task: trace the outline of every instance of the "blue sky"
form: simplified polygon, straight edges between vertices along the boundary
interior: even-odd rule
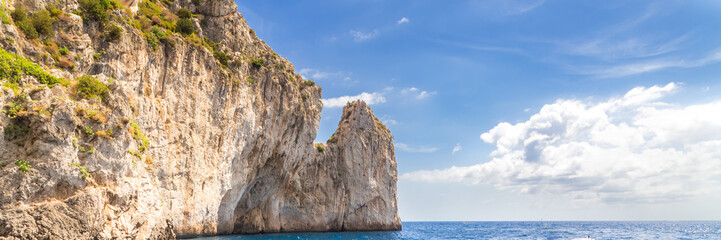
[[[324,107],[317,141],[324,142],[335,130],[345,101],[362,97],[394,134],[399,174],[399,207],[402,220],[693,220],[721,219],[721,138],[721,8],[719,1],[368,1],[259,1],[238,2],[240,12],[261,39],[294,64],[297,72],[323,86]]]

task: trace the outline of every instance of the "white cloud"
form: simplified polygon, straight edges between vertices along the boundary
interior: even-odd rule
[[[487,14],[497,15],[498,14],[505,16],[510,15],[516,15],[525,13],[530,11],[542,5],[546,0],[493,0],[489,1],[487,0],[485,1],[470,1],[471,7],[476,8],[483,11]]]
[[[596,200],[607,202],[671,202],[703,194],[721,191],[721,109],[721,101],[685,106],[660,102],[662,98],[678,90],[677,84],[671,83],[665,86],[641,87],[633,89],[623,96],[596,103],[561,99],[545,106],[527,121],[514,124],[503,122],[481,136],[482,141],[496,145],[491,161],[471,166],[407,173],[401,178],[414,181],[443,182],[490,183],[500,188],[526,193],[565,194],[575,199]]]
[[[403,94],[409,94],[413,95],[416,99],[423,99],[431,96],[437,94],[437,92],[433,91],[432,92],[424,91],[418,89],[414,87],[410,87],[412,88],[408,88],[401,90],[402,95]]]
[[[532,10],[542,5],[545,1],[545,0],[522,1],[510,1],[506,0],[507,5],[506,9],[507,13],[513,15],[517,14],[521,14]]]
[[[354,39],[355,41],[359,42],[371,39],[376,37],[379,35],[379,31],[377,30],[375,30],[371,32],[365,32],[353,30],[352,29],[349,33]]]
[[[409,19],[405,17],[402,17],[401,19],[396,22],[399,24],[408,23],[409,21]]]
[[[452,155],[453,154],[461,150],[462,150],[462,148],[460,144],[461,143],[457,143],[454,147],[452,151]]]
[[[642,58],[656,56],[668,53],[677,50],[680,44],[684,42],[689,38],[689,34],[686,34],[673,39],[662,41],[656,41],[652,39],[630,38],[621,40],[603,37],[601,38],[583,41],[576,43],[561,44],[560,48],[572,55],[588,56],[595,57],[606,60],[611,60],[629,58]]]
[[[352,73],[340,72],[329,72],[321,71],[316,69],[308,68],[304,68],[299,71],[299,73],[305,78],[317,80],[330,79],[341,79],[344,81],[350,81],[352,80],[349,75],[353,74]]]
[[[436,92],[433,92],[421,91],[416,98],[421,99],[423,99],[436,94]]]
[[[413,87],[409,88],[408,88],[401,90],[401,93],[405,94],[413,92],[417,92],[418,90],[417,88]]]
[[[434,147],[412,147],[406,144],[402,143],[399,142],[394,144],[396,148],[397,148],[403,151],[410,152],[418,152],[427,153],[434,152],[438,150],[438,148]]]
[[[581,71],[582,74],[593,75],[600,78],[605,78],[620,77],[650,72],[672,67],[681,68],[689,68],[698,67],[721,61],[721,50],[718,50],[703,58],[695,60],[654,60],[624,64],[608,67],[594,67],[589,70]]]
[[[527,57],[531,57],[527,52],[520,48],[516,48],[497,46],[478,45],[474,43],[470,43],[458,42],[443,40],[431,40],[434,42],[438,43],[452,46],[465,48],[478,51],[491,52],[499,52],[504,53],[515,54]]]
[[[368,104],[371,105],[380,103],[384,103],[386,100],[382,93],[375,92],[369,93],[364,92],[360,94],[353,96],[343,96],[334,98],[326,99],[322,99],[322,104],[323,102],[324,107],[332,108],[337,107],[341,107],[345,106],[349,102],[357,100],[362,100]]]
[[[395,120],[391,119],[387,119],[380,121],[385,125],[396,125],[399,123]]]
[[[395,120],[390,118],[389,116],[381,116],[380,119],[382,123],[388,126],[394,125],[398,125],[398,121]]]
[[[692,34],[688,33],[678,36],[668,36],[662,35],[640,36],[637,33],[637,29],[640,25],[653,17],[657,11],[653,8],[649,8],[642,15],[636,15],[631,19],[611,25],[611,26],[595,32],[592,37],[585,37],[581,39],[559,42],[559,49],[564,52],[572,55],[587,56],[609,61],[613,61],[617,59],[642,58],[656,56],[668,53],[681,48],[680,45],[688,40]]]

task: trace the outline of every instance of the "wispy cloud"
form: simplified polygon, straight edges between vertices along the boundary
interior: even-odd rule
[[[438,148],[434,147],[412,147],[404,143],[402,143],[398,142],[400,143],[395,143],[395,147],[403,151],[410,152],[416,152],[427,153],[434,152],[438,150]]]
[[[481,45],[473,43],[469,43],[459,42],[444,40],[433,40],[433,42],[440,44],[457,47],[464,48],[471,50],[486,52],[498,52],[512,54],[519,55],[527,57],[531,57],[527,52],[520,48],[514,47],[495,46],[487,45]]]
[[[400,25],[408,23],[411,21],[407,18],[403,16],[400,20],[396,21],[396,24],[389,23],[384,26],[375,29],[371,31],[355,30],[351,30],[347,33],[353,38],[353,40],[357,42],[361,42],[373,39],[379,36],[384,32],[392,31],[394,29],[400,27],[396,25]]]
[[[299,72],[304,78],[308,78],[316,80],[331,79],[337,79],[345,81],[350,81],[352,80],[350,76],[353,73],[339,72],[330,72],[322,71],[317,69],[309,68],[304,68],[299,71]]]
[[[405,17],[402,17],[401,19],[397,21],[397,24],[409,23],[409,19]]]
[[[644,13],[606,27],[578,39],[558,41],[557,46],[560,51],[572,55],[594,57],[603,60],[610,61],[619,59],[642,58],[656,56],[671,52],[679,49],[681,44],[688,40],[691,35],[691,32],[679,36],[653,35],[641,35],[637,34],[638,28],[656,15],[657,11],[652,4],[646,8]]]
[[[462,148],[460,144],[461,143],[457,143],[452,150],[452,154],[456,154],[455,153],[462,150]]]
[[[386,99],[383,95],[383,93],[375,92],[371,93],[363,92],[361,94],[353,96],[344,96],[333,98],[325,99],[321,99],[324,107],[332,108],[341,107],[345,106],[348,102],[351,102],[357,100],[361,100],[365,102],[370,105],[387,102]]]
[[[517,15],[525,13],[537,8],[545,3],[545,0],[493,0],[489,1],[470,1],[471,8],[480,9],[491,14],[500,14],[505,16],[512,15]]]
[[[692,60],[681,59],[671,60],[650,60],[610,66],[603,66],[585,67],[585,69],[576,70],[578,74],[591,75],[598,78],[608,78],[621,77],[639,74],[656,71],[668,68],[690,68],[703,66],[721,61],[721,50],[718,50],[700,59]]]
[[[386,125],[388,126],[397,125],[399,124],[398,121],[395,120],[390,118],[391,117],[387,116],[383,115],[385,116],[380,117],[381,122]]]
[[[689,105],[669,104],[660,101],[680,88],[676,83],[670,83],[664,86],[636,87],[623,96],[611,98],[606,101],[592,102],[559,99],[554,103],[546,105],[538,112],[525,121],[514,124],[503,122],[481,135],[483,141],[496,146],[491,161],[470,166],[415,172],[404,174],[400,178],[412,181],[444,182],[488,183],[500,188],[526,193],[549,194],[563,194],[578,199],[608,202],[671,202],[703,194],[721,191],[721,148],[721,105],[720,101]]]
[[[380,34],[378,30],[377,29],[370,32],[366,32],[354,30],[349,31],[349,33],[353,38],[356,42],[360,42],[368,40],[376,37]]]
[[[545,54],[541,53],[534,53],[537,59],[561,66],[571,73],[576,74],[589,75],[596,78],[609,78],[622,77],[656,71],[675,67],[688,68],[700,66],[718,61],[705,56],[696,59],[688,56],[680,57],[676,52],[685,48],[694,34],[693,30],[679,35],[670,35],[665,32],[656,34],[648,34],[643,27],[659,13],[660,9],[656,8],[654,4],[647,4],[646,8],[641,13],[621,21],[608,23],[606,25],[574,39],[540,41],[552,45],[553,52]],[[588,58],[579,60],[579,56]]]
[[[503,1],[508,4],[506,8],[508,14],[514,15],[519,14],[521,14],[532,10],[540,6],[545,3],[545,0],[534,0],[530,1]]]
[[[424,99],[436,94],[438,93],[435,91],[430,91],[432,92],[416,89],[418,88],[412,87],[411,88],[407,88],[400,91],[402,92],[400,93],[414,96],[414,98],[419,99]]]
[[[642,58],[657,56],[671,52],[679,49],[680,45],[689,38],[689,34],[685,34],[669,40],[663,39],[659,40],[653,39],[634,37],[623,39],[598,38],[589,40],[581,40],[576,42],[559,44],[559,48],[571,55],[594,57],[600,59],[609,61],[619,59]]]
[[[416,97],[418,99],[423,99],[436,94],[437,92],[434,91],[434,92],[421,91]]]

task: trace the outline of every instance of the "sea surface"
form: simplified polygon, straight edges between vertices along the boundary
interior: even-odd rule
[[[659,221],[655,222],[583,222],[579,221],[567,222],[556,222],[536,221],[534,222],[403,222],[403,231],[381,232],[349,232],[315,233],[273,234],[245,235],[237,235],[199,238],[197,239],[218,240],[255,240],[264,239],[281,240],[292,239],[303,240],[368,239],[408,240],[433,239],[535,239],[611,239],[721,239],[721,222],[698,222],[694,221],[682,222]]]

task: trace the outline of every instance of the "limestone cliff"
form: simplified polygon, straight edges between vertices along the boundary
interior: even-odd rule
[[[292,231],[390,230],[401,229],[400,220],[397,214],[396,191],[397,175],[391,134],[381,122],[375,118],[367,105],[361,101],[348,104],[344,109],[343,118],[335,133],[326,146],[319,144],[315,147],[321,153],[295,167],[285,168],[281,159],[271,160],[262,167],[253,185],[248,188],[241,198],[235,211],[235,233],[245,233]]]
[[[0,238],[43,239],[166,239],[181,236],[294,231],[375,230],[401,229],[396,200],[396,165],[391,134],[362,101],[345,106],[339,128],[326,145],[313,146],[322,107],[320,87],[296,74],[291,63],[276,54],[248,27],[232,0],[123,1],[105,0],[2,0],[0,32],[0,80],[2,84],[0,126],[3,135],[0,141]]]

